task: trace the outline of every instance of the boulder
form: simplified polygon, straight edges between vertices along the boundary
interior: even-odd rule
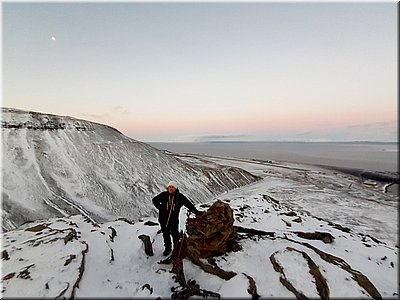
[[[235,233],[233,225],[234,221],[233,210],[227,203],[217,200],[203,215],[192,218],[188,218],[186,228],[187,236],[188,234],[187,243],[188,251],[199,258],[207,258],[224,254],[232,249],[232,247],[235,242],[234,237]]]

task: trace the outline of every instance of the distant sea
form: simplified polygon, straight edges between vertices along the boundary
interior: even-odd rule
[[[360,169],[369,171],[390,172],[398,172],[398,156],[399,144],[396,142],[302,142],[204,142],[182,143],[166,143],[154,142],[149,144],[160,150],[166,150],[177,153],[197,154],[224,157],[228,157],[276,161],[300,163]]]

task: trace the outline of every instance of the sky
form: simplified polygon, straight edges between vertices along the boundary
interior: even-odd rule
[[[393,2],[274,2],[239,3],[235,2],[119,2],[64,2],[2,2],[3,79],[2,86],[2,106],[75,117],[105,124],[116,128],[128,136],[146,142],[158,141],[257,140],[295,140],[318,141],[343,140],[397,141],[398,102],[397,69],[397,4]]]

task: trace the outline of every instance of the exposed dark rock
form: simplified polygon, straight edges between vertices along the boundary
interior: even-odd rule
[[[224,254],[228,251],[229,242],[234,239],[234,230],[233,225],[234,221],[233,216],[233,212],[231,208],[227,203],[217,200],[204,214],[195,218],[188,218],[186,227],[188,236],[187,242],[188,246],[188,252],[198,252],[196,253],[200,258],[204,258]]]
[[[60,293],[54,298],[57,299],[62,297],[60,296],[63,296],[69,288],[70,285],[68,281],[64,289],[60,291]],[[71,299],[73,299],[72,297]]]
[[[145,288],[149,290],[150,294],[153,294],[153,288],[149,285],[151,284],[144,284],[141,288],[143,291]]]
[[[272,264],[275,271],[281,273],[280,281],[282,284],[284,286],[295,295],[297,299],[307,299],[307,298],[304,294],[299,291],[297,291],[295,287],[291,284],[289,280],[287,279],[282,267],[277,261],[275,258],[275,254],[278,252],[276,252],[270,256],[270,260]]]
[[[326,280],[322,275],[318,267],[312,259],[308,255],[308,254],[302,251],[295,249],[291,247],[287,247],[286,250],[289,251],[295,251],[301,254],[306,261],[309,267],[309,273],[314,277],[317,290],[322,300],[323,299],[329,299],[329,288],[327,284]],[[286,276],[283,267],[279,264],[275,258],[275,255],[279,252],[277,251],[270,256],[270,260],[273,265],[274,270],[282,274],[280,278],[281,283],[289,290],[294,293],[297,299],[307,299],[307,297],[301,292],[296,289],[289,280]]]
[[[145,252],[148,256],[152,256],[154,255],[151,241],[150,242],[150,237],[147,235],[142,234],[137,237],[142,240],[144,244]]]
[[[287,249],[292,251],[296,251],[302,254],[302,255],[307,262],[310,269],[309,271],[312,276],[314,277],[317,290],[322,300],[323,299],[329,299],[329,295],[330,291],[325,278],[321,273],[318,266],[315,263],[309,256],[308,254],[302,251],[289,247],[287,247]]]
[[[110,263],[115,260],[114,253],[113,249],[111,247],[110,249],[110,260],[109,261]]]
[[[70,241],[74,239],[77,239],[77,233],[74,229],[70,229],[72,230],[64,237],[64,243],[66,244]]]
[[[334,223],[328,220],[326,220],[323,218],[314,216],[314,218],[318,219],[318,220],[326,222],[331,226],[333,226],[333,227],[346,233],[350,233],[351,231],[351,229],[347,227],[345,227],[339,224]]]
[[[4,282],[4,280],[8,280],[14,277],[15,276],[15,272],[11,272],[13,273],[10,273],[4,276],[2,279]]]
[[[334,239],[334,238],[330,233],[326,232],[295,232],[297,236],[302,237],[300,238],[315,240],[320,240],[324,242],[325,243],[332,243]]]
[[[333,227],[347,233],[350,233],[351,231],[351,229],[347,227],[345,227],[339,224],[333,224]]]
[[[186,280],[184,275],[183,264],[182,259],[178,259],[173,262],[173,266],[171,272],[177,275],[174,276],[175,281],[181,285],[182,287],[186,287]]]
[[[292,220],[292,221],[297,223],[301,223],[302,221],[301,217],[300,216],[297,218]]]
[[[286,237],[287,240],[303,245],[313,250],[324,260],[328,262],[338,266],[344,270],[352,274],[352,278],[366,291],[367,291],[372,298],[377,299],[383,299],[376,287],[371,283],[367,277],[358,271],[353,269],[346,261],[342,259],[331,254],[329,254],[307,243],[301,242],[296,241]]]
[[[129,224],[133,225],[136,223],[134,221],[123,217],[122,218],[118,218],[117,221],[123,221]]]
[[[243,212],[243,211],[251,209],[251,206],[250,206],[246,204],[245,204],[238,209]]]
[[[33,226],[34,227],[26,228],[25,231],[27,231],[36,232],[41,231],[47,228],[48,228],[47,224],[40,224]]]
[[[265,236],[273,237],[275,236],[275,232],[269,232],[256,229],[251,228],[247,228],[235,225],[234,228],[237,231],[235,232],[250,234],[250,235]]]
[[[243,274],[248,278],[249,282],[249,286],[247,290],[247,292],[253,297],[250,299],[254,300],[258,300],[256,299],[260,298],[260,294],[259,296],[257,292],[257,287],[255,282],[253,278],[250,276],[244,273]]]
[[[109,226],[108,228],[112,231],[111,232],[110,238],[111,242],[114,242],[114,238],[117,236],[117,232],[116,231],[113,227]]]
[[[96,223],[91,219],[87,216],[85,214],[84,218],[85,222],[86,222],[94,226],[95,227],[99,227],[101,226]]]
[[[235,272],[230,271],[226,271],[222,269],[216,265],[207,264],[202,262],[199,258],[200,257],[195,255],[197,254],[193,252],[188,252],[188,257],[192,262],[200,267],[205,271],[211,274],[213,274],[223,279],[228,280],[232,278],[237,275]]]
[[[220,299],[220,294],[210,291],[202,289],[200,287],[196,282],[195,280],[189,280],[185,286],[180,288],[173,288],[171,289],[173,293],[171,296],[172,299],[188,299],[189,297],[196,296],[200,296],[204,298],[213,298]]]
[[[367,240],[366,238],[368,237],[369,238],[375,242],[375,243],[382,244],[387,244],[367,234],[365,234],[362,239],[363,242],[366,242]]]
[[[79,284],[82,278],[85,268],[85,262],[86,254],[87,254],[89,250],[89,245],[85,242],[81,242],[86,245],[86,248],[81,252],[82,254],[82,258],[81,263],[79,267],[79,272],[78,277],[75,283],[74,283],[71,295],[71,299],[73,299],[75,294],[76,289],[79,288]]]
[[[144,225],[149,226],[159,226],[159,223],[157,223],[149,220],[145,222]]]
[[[1,126],[2,128],[15,129],[44,130],[42,131],[49,130],[57,130],[74,129],[78,131],[82,131],[93,130],[90,125],[90,124],[84,121],[81,122],[77,121],[73,124],[67,124],[64,122],[57,116],[49,114],[45,114],[33,112],[30,112],[29,115],[30,119],[25,122],[11,121],[5,122],[7,121],[2,121]]]
[[[182,234],[179,240],[178,246],[174,247],[174,250],[171,256],[162,262],[159,263],[173,263],[173,266],[171,272],[175,274],[173,277],[176,282],[180,284],[180,288],[170,288],[173,293],[171,296],[172,299],[187,299],[192,296],[196,295],[206,297],[215,297],[219,299],[220,295],[213,292],[201,289],[199,285],[194,281],[189,280],[189,282],[186,282],[183,265],[183,256],[180,255],[180,250],[181,246],[186,246],[186,237]],[[186,249],[183,251],[186,253]]]
[[[2,260],[9,260],[10,258],[8,252],[5,250],[3,250],[2,253]]]
[[[73,254],[69,256],[64,264],[64,266],[66,266],[72,262],[72,260],[76,258],[76,255]]]
[[[274,208],[276,207],[280,208],[281,207],[280,204],[279,200],[275,199],[272,197],[268,195],[262,195],[263,197],[263,199],[267,200],[269,202],[274,204]]]
[[[235,240],[235,232],[233,226],[234,221],[233,216],[233,211],[229,205],[217,199],[203,215],[192,218],[188,218],[186,227],[188,236],[187,241],[187,256],[193,263],[199,266],[205,271],[227,280],[237,275],[235,272],[226,271],[220,268],[215,264],[208,264],[201,261],[201,258],[208,258],[224,254],[233,249],[237,243]]]
[[[280,213],[280,215],[293,216],[297,216],[297,214],[293,211],[289,211],[291,212],[286,212]]]
[[[31,278],[29,270],[32,267],[36,265],[34,264],[32,264],[28,266],[22,271],[17,275],[17,278],[27,279],[31,279]]]

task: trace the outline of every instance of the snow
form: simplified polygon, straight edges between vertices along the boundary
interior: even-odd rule
[[[238,233],[241,250],[215,257],[216,264],[224,270],[235,272],[236,276],[227,281],[206,272],[187,258],[182,260],[186,281],[193,280],[203,289],[217,293],[223,298],[252,298],[249,292],[250,278],[255,282],[257,293],[262,298],[294,298],[295,294],[281,283],[285,280],[298,292],[309,298],[321,298],[315,277],[310,273],[313,262],[327,282],[330,298],[350,297],[355,298],[398,298],[398,196],[383,193],[381,184],[367,185],[352,176],[319,167],[285,162],[273,162],[156,152],[145,145],[137,150],[134,163],[112,154],[132,151],[131,145],[140,143],[123,139],[123,143],[111,134],[101,130],[96,138],[100,143],[94,144],[90,131],[85,131],[78,137],[67,131],[43,135],[22,130],[18,133],[6,128],[3,132],[3,146],[7,159],[3,159],[3,192],[3,207],[12,204],[6,213],[11,214],[17,210],[22,215],[32,204],[39,211],[52,206],[62,212],[57,216],[41,218],[1,234],[2,254],[2,278],[1,297],[23,297],[156,298],[171,298],[173,288],[179,287],[172,272],[172,266],[158,263],[163,258],[163,241],[159,226],[148,225],[148,221],[158,223],[150,201],[137,201],[135,209],[140,212],[124,219],[116,218],[132,208],[133,204],[123,199],[119,204],[117,195],[123,196],[127,189],[119,185],[125,177],[137,182],[130,188],[142,189],[142,193],[159,192],[164,187],[157,182],[168,182],[166,174],[155,180],[165,165],[165,172],[174,172],[185,183],[180,191],[191,197],[189,192],[212,178],[218,183],[222,180],[221,173],[214,173],[207,177],[200,168],[225,170],[229,167],[240,168],[261,177],[259,181],[224,192],[214,196],[209,192],[195,205],[203,211],[218,199],[228,203],[234,211],[235,226],[275,233],[273,237]],[[333,238],[332,243],[301,237],[300,233],[329,233]],[[142,241],[137,237],[143,234],[149,236],[154,252],[153,256],[146,255]],[[98,155],[94,160],[91,154],[89,163],[80,159],[83,147]],[[184,207],[180,215],[180,229],[185,230],[186,219],[191,216]],[[140,180],[145,172],[152,172],[152,191],[146,182]],[[109,195],[102,207],[92,197]],[[42,174],[27,186],[26,179],[33,174]],[[94,125],[81,121],[75,125],[92,129]],[[27,122],[32,120],[25,113],[20,117]],[[276,270],[273,259],[282,268],[282,273]],[[51,159],[51,163],[43,170],[45,159]],[[50,185],[49,173],[58,184]],[[18,123],[5,113],[6,121]],[[105,161],[103,169],[96,159]],[[37,156],[44,151],[48,158]],[[191,180],[197,176],[201,177],[195,183]],[[110,180],[115,174],[119,176],[117,180]],[[53,119],[50,115],[46,120],[48,124]],[[41,206],[43,201],[48,201],[49,205]],[[36,146],[45,148],[33,151]],[[109,174],[110,169],[119,171]],[[174,170],[174,163],[180,167]],[[87,172],[92,168],[93,175]]]
[[[305,252],[316,264],[325,278],[329,287],[330,297],[354,297],[373,298],[370,294],[354,280],[353,275],[342,266],[347,265],[366,276],[384,298],[397,297],[398,281],[398,248],[393,244],[378,242],[367,236],[364,231],[359,231],[352,228],[350,232],[345,232],[335,227],[328,221],[316,217],[325,214],[324,207],[315,208],[316,215],[287,206],[285,200],[272,201],[268,196],[276,197],[280,188],[288,187],[276,185],[268,175],[262,181],[224,193],[206,204],[212,204],[217,198],[226,201],[234,209],[235,225],[267,231],[276,233],[274,237],[262,237],[244,238],[239,241],[243,250],[226,254],[215,258],[217,265],[224,270],[236,272],[236,276],[228,281],[207,273],[186,258],[183,261],[186,280],[193,279],[204,289],[220,294],[222,298],[241,297],[250,297],[248,292],[249,282],[248,275],[255,280],[257,292],[262,298],[275,297],[294,297],[294,294],[281,284],[280,278],[285,277],[297,290],[307,297],[314,298],[319,297],[314,278],[309,272],[309,265],[301,253]],[[32,279],[11,278],[3,281],[3,297],[43,296],[55,297],[67,288],[64,296],[68,297],[72,292],[74,283],[77,279],[77,271],[86,243],[88,247],[84,262],[85,267],[79,286],[74,292],[76,297],[108,298],[113,297],[128,297],[171,298],[171,288],[180,286],[173,280],[172,265],[161,265],[157,262],[162,259],[163,243],[161,234],[157,232],[160,226],[146,226],[145,221],[158,222],[154,217],[145,218],[133,224],[121,220],[94,225],[82,216],[77,215],[66,218],[58,218],[26,224],[15,230],[2,234],[3,248],[11,258],[2,262],[3,277],[12,272],[18,273],[27,265],[36,265],[29,269]],[[62,230],[63,234],[73,227],[78,232],[77,239],[64,245],[61,240],[51,243],[42,243],[35,248],[31,244],[36,237],[35,233],[23,230],[44,222],[52,229]],[[309,232],[329,232],[335,238],[332,244],[319,240],[308,240],[295,235],[296,231]],[[305,244],[310,245],[324,252],[340,258],[343,262],[336,265],[321,258],[318,254]],[[137,237],[142,234],[149,235],[154,251],[154,256],[147,256],[144,251],[143,242]],[[270,260],[273,255],[283,269],[284,276],[275,270]],[[184,229],[187,213],[186,209],[182,209],[180,216],[180,227]],[[71,254],[77,255],[68,266],[62,265]],[[282,214],[290,211],[295,212],[297,216],[289,216]],[[368,232],[372,231],[376,223],[369,223]],[[301,223],[293,222],[298,216],[302,219]],[[274,194],[270,192],[271,184],[274,184]],[[117,235],[112,239],[112,227]],[[314,193],[307,188],[307,193]],[[391,222],[396,223],[395,217]]]
[[[225,174],[226,180],[223,185],[213,185],[210,178],[217,178],[222,172],[219,165],[214,164],[214,168],[195,168],[144,143],[128,138],[113,128],[100,124],[72,118],[6,108],[2,108],[2,170],[3,174],[2,193],[3,208],[2,213],[2,229],[7,230],[15,228],[27,221],[46,218],[76,214],[83,214],[99,222],[111,221],[121,217],[136,219],[143,216],[156,215],[156,210],[148,205],[155,193],[160,192],[170,180],[174,179],[182,189],[190,193],[191,200],[195,203],[208,201],[221,192],[256,180],[256,178],[248,178],[238,169],[232,174]],[[235,176],[234,184],[229,180],[229,176]]]

